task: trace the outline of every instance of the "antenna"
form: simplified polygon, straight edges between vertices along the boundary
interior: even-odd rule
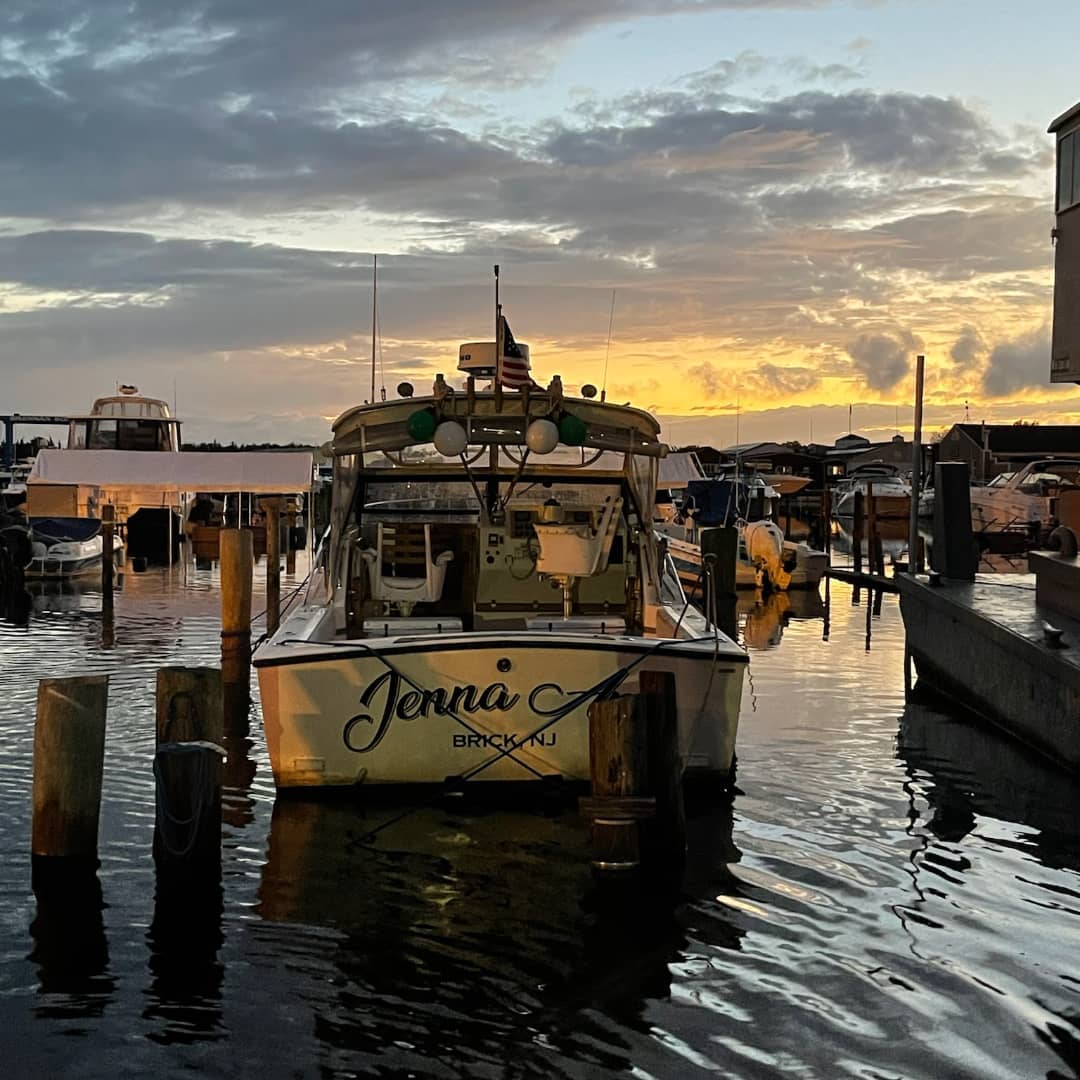
[[[852,409],[853,407],[851,403],[849,403],[849,434],[853,433],[852,432]]]
[[[738,386],[736,388],[736,446],[738,446],[740,442],[740,390]]]
[[[603,402],[606,400],[606,383],[611,342],[616,298],[616,289],[612,289],[611,305],[609,319],[609,328],[607,342],[600,400]]]
[[[377,254],[373,254],[373,281],[372,314],[371,361],[371,390],[370,399],[371,403],[375,403],[376,375],[376,351],[377,287]]]

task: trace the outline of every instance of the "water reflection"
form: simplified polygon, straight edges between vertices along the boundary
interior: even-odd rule
[[[292,924],[294,950],[308,937],[313,950],[326,942],[314,928],[333,928],[338,934],[332,957],[337,976],[312,1007],[318,1038],[350,1056],[337,1062],[351,1069],[373,1068],[390,1045],[397,1070],[430,1069],[433,1062],[454,1061],[464,1070],[489,1068],[530,1055],[545,1075],[562,1075],[566,1059],[612,1070],[629,1067],[627,1032],[647,1033],[646,1002],[670,995],[670,966],[686,945],[682,913],[675,902],[646,901],[641,889],[598,888],[590,873],[587,833],[576,815],[462,814],[428,808],[396,822],[370,844],[363,840],[393,812],[280,798],[274,808],[268,855],[259,891],[258,913],[270,924]],[[693,822],[695,841],[712,847],[694,862],[698,879],[710,891],[722,886],[732,854],[730,808]],[[739,936],[729,929],[718,936],[730,946]]]
[[[920,786],[933,810],[928,827],[940,838],[957,841],[971,833],[978,817],[989,817],[1022,825],[1037,831],[1040,859],[1049,865],[1080,870],[1080,780],[1025,749],[1022,745],[980,722],[954,718],[936,710],[928,699],[920,699],[917,693],[907,704],[900,722],[897,751],[913,774],[930,778]]]
[[[39,1000],[35,1010],[38,1016],[71,1019],[100,1016],[112,995],[116,982],[109,972],[109,954],[102,913],[104,906],[102,891],[95,867],[67,859],[33,857],[33,887],[36,899],[36,915],[29,928],[33,944],[29,959],[38,966]]]
[[[882,542],[882,551],[887,562],[895,563],[906,550],[908,545],[908,523],[892,519],[884,519],[878,522],[878,532]],[[854,538],[851,531],[852,519],[834,519],[832,542],[833,551],[843,555],[852,556],[854,549]],[[869,536],[864,534],[861,544],[861,553],[865,564],[869,557]]]
[[[826,605],[817,589],[802,589],[765,594],[760,590],[739,592],[737,600],[737,613],[741,616],[742,630],[742,642],[748,649],[757,650],[768,649],[779,645],[785,629],[792,620],[826,620]]]
[[[202,1041],[224,1036],[221,1001],[224,967],[218,955],[223,939],[222,927],[223,895],[220,880],[215,876],[200,876],[188,870],[159,867],[156,877],[153,918],[146,937],[149,950],[148,967],[151,977],[146,994],[148,1001],[142,1017],[154,1023],[148,1037],[166,1043]]]

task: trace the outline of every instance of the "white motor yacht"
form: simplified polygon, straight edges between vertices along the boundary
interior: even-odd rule
[[[858,492],[865,498],[872,490],[875,502],[875,515],[880,520],[894,519],[909,520],[911,505],[911,485],[900,473],[896,466],[881,462],[873,462],[858,466],[847,476],[837,483],[834,489],[833,513],[836,518],[853,518],[855,510],[855,497]]]
[[[1015,472],[1003,473],[984,486],[972,486],[970,493],[973,530],[991,532],[1037,530],[1042,535],[1057,524],[1059,497],[1067,491],[1080,489],[1080,456],[1054,456],[1032,460]]]
[[[343,413],[333,425],[334,480],[331,528],[310,587],[254,655],[271,765],[278,788],[441,783],[450,778],[474,781],[589,780],[588,706],[612,694],[635,691],[641,670],[668,670],[676,675],[679,743],[684,768],[730,777],[747,654],[689,606],[670,560],[663,561],[652,525],[658,461],[666,453],[655,418],[634,408],[563,396],[561,384],[515,391],[451,390],[440,375],[433,395],[358,406]],[[462,346],[460,370],[484,377],[476,356],[494,347]]]

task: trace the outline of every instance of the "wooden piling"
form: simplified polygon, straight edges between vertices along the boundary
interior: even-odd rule
[[[643,725],[643,715],[634,696],[620,695],[610,699],[594,702],[588,709],[589,724],[590,770],[592,785],[592,798],[581,802],[582,811],[592,818],[593,867],[605,872],[622,872],[635,870],[640,866],[641,854],[638,820],[655,812],[655,800],[640,798],[647,771],[647,733]]]
[[[863,573],[863,526],[865,520],[863,516],[863,491],[855,491],[854,504],[854,516],[851,520],[851,561],[852,569],[857,573]],[[858,604],[861,596],[859,585],[856,585],[851,594],[851,604]]]
[[[829,557],[831,564],[831,530],[832,508],[832,493],[830,487],[824,486],[822,492],[821,518],[822,522],[822,548]]]
[[[297,518],[297,502],[293,499],[288,499],[286,506],[287,540],[286,547],[286,572],[291,575],[295,574],[296,568],[296,545],[294,541],[294,534]]]
[[[737,637],[736,590],[736,563],[738,547],[738,530],[732,526],[702,529],[699,540],[704,576],[706,611],[714,612],[717,625],[724,634],[733,640]]]
[[[223,772],[223,755],[218,747],[196,742],[172,742],[160,744],[155,754],[156,810],[153,855],[159,869],[164,866],[208,871],[220,869],[221,831],[221,799]]]
[[[266,586],[266,624],[268,633],[273,633],[278,628],[280,617],[281,574],[280,557],[280,501],[276,499],[268,499],[261,502],[265,515],[267,571]]]
[[[105,620],[111,620],[114,612],[114,557],[113,553],[115,520],[115,507],[111,504],[107,504],[102,507],[101,527],[102,547],[102,615]]]
[[[220,558],[222,601],[222,674],[226,712],[229,716],[246,715],[250,702],[251,625],[253,549],[251,530],[223,529],[220,534]]]
[[[224,742],[224,705],[222,671],[214,668],[188,667],[165,667],[158,670],[156,686],[156,741],[158,745],[175,742],[202,741],[220,745]]]
[[[866,498],[867,552],[868,569],[870,574],[884,574],[884,565],[878,565],[877,554],[878,527],[876,511],[876,501],[873,490],[873,482],[868,480]]]
[[[40,680],[38,689],[34,744],[32,851],[33,856],[96,859],[102,780],[108,681],[107,675]]]
[[[911,498],[909,520],[908,571],[912,575],[921,572],[923,566],[918,528],[918,506],[920,495],[923,469],[922,446],[922,430],[925,356],[919,353],[916,358],[916,373],[912,454]]]
[[[675,674],[669,671],[643,670],[639,677],[640,694],[637,707],[644,712],[647,734],[647,753],[648,793],[656,799],[656,817],[643,825],[646,841],[643,859],[647,869],[660,876],[680,871],[684,865],[686,849],[686,825],[682,781],[682,762],[678,740],[676,685]]]
[[[973,536],[970,503],[970,487],[969,468],[966,462],[945,462],[935,463],[932,565],[934,570],[945,577],[957,580],[974,580],[978,562],[978,551]]]

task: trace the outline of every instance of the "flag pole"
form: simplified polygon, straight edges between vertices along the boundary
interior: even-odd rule
[[[499,299],[499,264],[494,264],[495,290],[495,348],[496,352],[495,363],[495,374],[493,387],[495,396],[497,410],[501,410],[502,392],[502,328],[501,305]]]

